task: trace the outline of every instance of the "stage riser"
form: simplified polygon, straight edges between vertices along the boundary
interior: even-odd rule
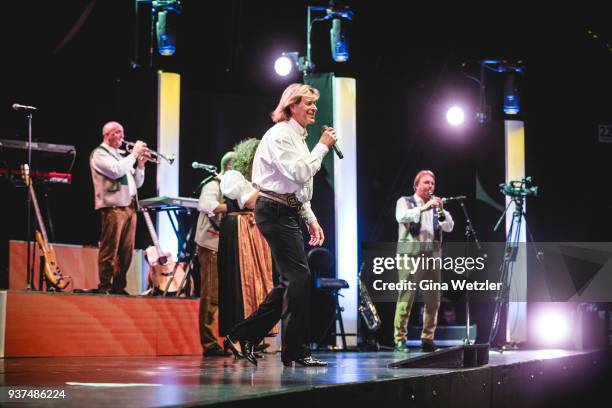
[[[64,356],[144,356],[167,355],[196,355],[202,352],[199,340],[198,317],[199,300],[152,297],[127,297],[123,296],[25,292],[1,292],[5,300],[4,357]]]
[[[70,284],[65,291],[71,291],[75,289],[88,289],[97,288],[99,283],[98,268],[98,248],[63,244],[53,244],[56,253],[58,264],[63,274],[69,278]],[[19,290],[27,290],[27,246],[25,242],[19,241],[9,241],[9,270],[8,289]],[[144,291],[147,285],[147,278],[148,266],[144,258],[143,250],[134,250],[131,264],[127,274],[127,283],[126,290],[132,294],[138,294]],[[40,273],[39,258],[41,252],[37,246],[31,244],[31,251],[35,250],[37,255],[34,259],[34,278],[33,287],[38,289]]]

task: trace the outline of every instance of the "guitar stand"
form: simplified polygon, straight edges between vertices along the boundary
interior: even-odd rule
[[[175,294],[169,295],[169,293],[175,293],[169,291],[171,285],[174,280],[174,277],[178,267],[181,263],[185,263],[186,258],[182,255],[176,262],[172,272],[172,279],[168,280],[168,281],[164,289],[161,293],[161,296],[173,296],[179,297],[185,289],[188,279],[190,275],[190,271],[193,263],[193,255],[189,255],[189,261],[185,270],[185,274],[178,286],[179,288]]]
[[[43,289],[43,280],[45,287],[45,291],[50,292],[62,292],[62,290],[52,285],[46,277],[44,267],[45,269],[45,259],[42,254],[39,258],[39,278],[38,287],[41,292]]]
[[[178,266],[182,263],[186,265],[184,276],[179,285],[179,288],[175,296],[179,297],[184,290],[191,275],[191,271],[193,266],[194,260],[196,254],[193,250],[189,252],[188,251],[189,242],[192,242],[192,237],[195,231],[195,225],[193,222],[187,234],[184,234],[178,219],[178,214],[174,214],[177,219],[177,225],[175,225],[173,219],[169,216],[171,223],[181,245],[177,257],[177,261],[172,272],[172,278],[168,282],[162,293],[164,297],[168,295],[170,286],[174,278]]]
[[[179,297],[184,290],[191,275],[191,270],[193,266],[193,261],[195,257],[195,254],[191,254],[186,258],[184,256],[182,261],[176,263],[174,269],[172,273],[173,277],[179,264],[181,263],[185,263],[186,259],[188,259],[188,262],[186,263],[185,274],[179,285],[179,289],[176,293],[175,297]],[[172,280],[169,280],[161,296],[167,296],[169,288],[171,284]],[[188,292],[186,295],[189,296]]]
[[[43,278],[44,274],[45,260],[43,255],[42,255],[40,256],[39,257],[39,276],[38,289],[39,287],[42,292],[43,284],[43,280],[45,280],[45,282],[47,290],[48,290],[49,286],[47,281],[46,283],[46,279]]]

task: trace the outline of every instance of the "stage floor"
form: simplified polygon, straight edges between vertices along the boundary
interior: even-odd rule
[[[235,360],[231,357],[225,358],[203,358],[194,356],[166,357],[92,357],[10,358],[0,359],[2,394],[0,404],[12,401],[7,398],[8,389],[38,388],[64,390],[66,397],[44,402],[64,406],[97,406],[152,407],[187,405],[194,406],[228,402],[288,393],[300,392],[355,383],[374,383],[479,369],[387,369],[389,363],[422,354],[415,352],[410,354],[387,352],[338,352],[334,353],[318,353],[317,356],[329,362],[329,366],[324,368],[283,367],[279,355],[267,354],[256,368],[243,360]],[[490,352],[490,362],[486,367],[519,364],[531,361],[571,358],[586,353],[577,351],[551,350]],[[40,400],[27,400],[27,402],[43,402]]]

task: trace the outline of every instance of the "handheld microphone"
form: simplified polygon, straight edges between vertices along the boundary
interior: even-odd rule
[[[456,197],[451,197],[443,198],[440,200],[444,203],[445,203],[453,201],[462,201],[466,200],[467,197],[465,196],[454,196]]]
[[[213,173],[217,171],[217,167],[213,165],[205,164],[194,161],[192,164],[192,168],[197,169],[205,170]]]
[[[13,109],[16,110],[35,111],[37,110],[37,107],[19,104],[18,103],[14,103],[12,106]]]
[[[339,159],[343,159],[344,156],[343,155],[340,149],[337,145],[337,141],[332,147]],[[323,131],[324,131],[329,128],[328,126],[324,125],[322,127]]]

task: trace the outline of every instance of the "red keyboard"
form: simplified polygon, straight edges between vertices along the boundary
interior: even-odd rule
[[[71,184],[72,180],[72,176],[70,173],[48,172],[30,171],[30,176],[40,181],[47,183]],[[21,178],[21,170],[17,169],[0,169],[0,175],[14,175]]]

